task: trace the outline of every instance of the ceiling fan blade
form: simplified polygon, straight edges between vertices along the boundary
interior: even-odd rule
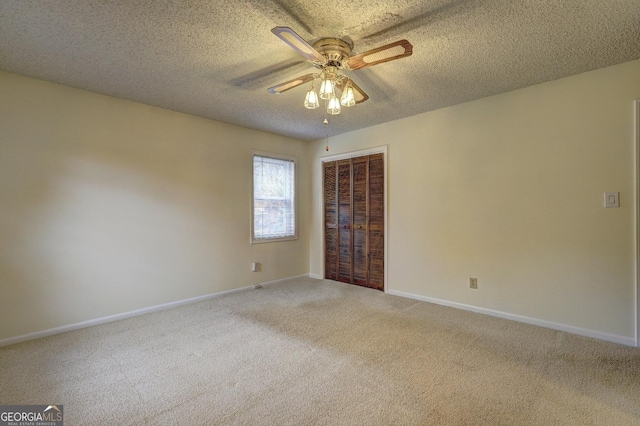
[[[349,82],[354,92],[354,96],[356,104],[362,103],[370,98],[352,79],[346,79],[337,83],[338,88],[343,91],[348,82]]]
[[[319,52],[310,45],[289,27],[275,27],[270,31],[306,58],[313,62],[318,62],[323,63],[327,60]]]
[[[362,53],[351,57],[347,61],[348,69],[355,70],[385,62],[405,57],[412,55],[413,46],[408,41],[403,39]]]
[[[311,81],[316,77],[316,74],[308,74],[279,84],[274,86],[267,89],[269,93],[274,94],[279,94],[298,86]]]

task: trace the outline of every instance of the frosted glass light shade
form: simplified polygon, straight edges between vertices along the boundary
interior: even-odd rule
[[[321,84],[320,89],[319,97],[322,99],[326,100],[332,98],[334,95],[334,88],[333,83],[332,81],[328,79],[324,79]]]
[[[307,109],[314,109],[319,107],[319,105],[318,96],[316,92],[312,87],[307,93],[305,98],[304,105]]]
[[[334,96],[329,99],[329,100],[327,108],[327,113],[334,115],[340,114],[341,110],[341,108],[339,100]]]
[[[355,105],[355,98],[353,89],[351,85],[347,85],[343,91],[342,94],[340,101],[341,105],[346,107],[350,107],[354,105]]]

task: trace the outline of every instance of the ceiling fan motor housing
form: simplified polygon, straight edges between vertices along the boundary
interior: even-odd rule
[[[351,44],[341,39],[335,38],[321,38],[313,44],[313,48],[315,49],[326,58],[326,63],[321,65],[315,65],[319,68],[322,68],[326,66],[331,66],[340,69],[344,69],[343,62],[350,56],[352,48]]]

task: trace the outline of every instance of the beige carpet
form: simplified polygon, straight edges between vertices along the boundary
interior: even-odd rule
[[[497,425],[640,425],[640,350],[389,295],[380,292],[334,282],[304,279],[237,293],[186,306],[0,349],[0,404],[64,404],[66,425],[176,424],[181,425],[240,424],[255,425],[372,425],[376,424]]]

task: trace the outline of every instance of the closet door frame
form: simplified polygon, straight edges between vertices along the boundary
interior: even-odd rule
[[[326,251],[325,240],[325,219],[324,196],[324,163],[331,162],[376,154],[383,154],[384,180],[383,186],[384,190],[383,198],[384,202],[384,292],[388,293],[388,271],[389,267],[388,256],[388,240],[389,236],[388,213],[388,164],[387,145],[377,147],[364,150],[354,151],[333,155],[325,156],[320,158],[319,170],[322,189],[318,195],[318,199],[321,212],[320,215],[321,219],[320,224],[321,228],[320,233],[322,242],[321,253],[322,278],[325,278],[325,255]]]

